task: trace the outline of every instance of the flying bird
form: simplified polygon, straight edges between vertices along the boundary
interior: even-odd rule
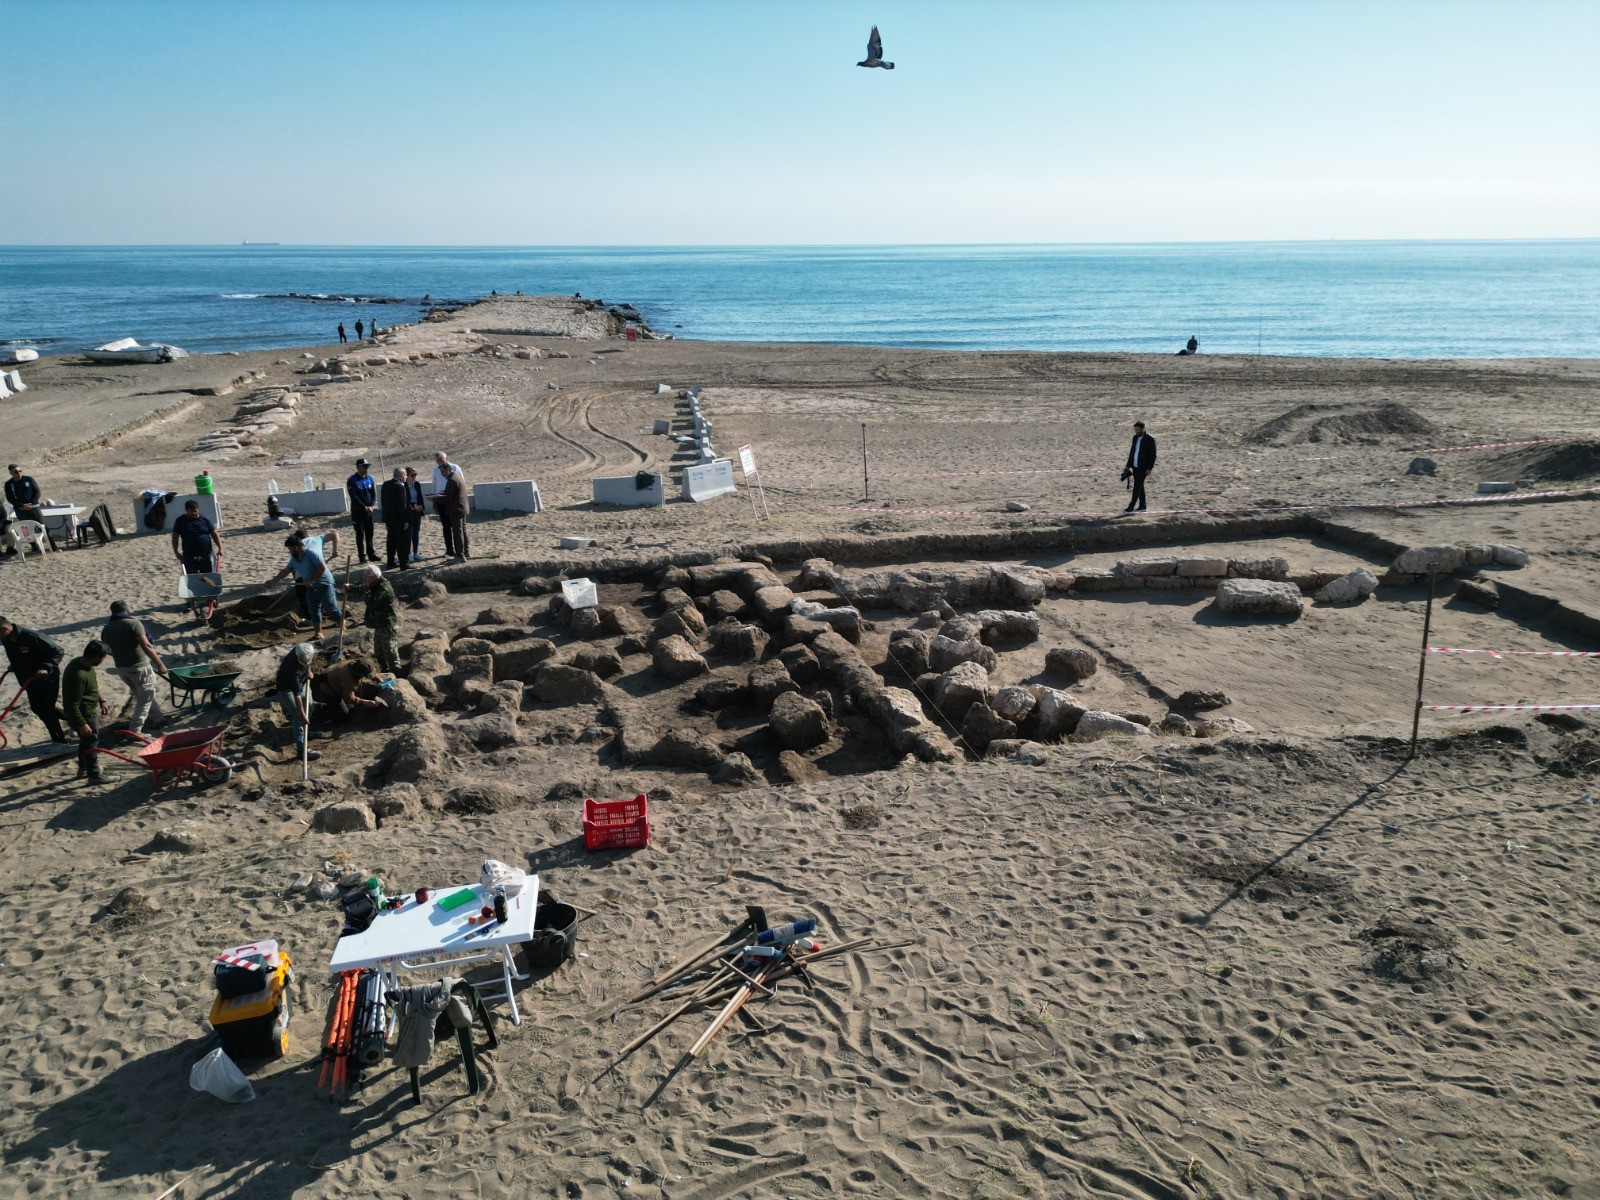
[[[877,27],[873,26],[870,33],[866,59],[855,64],[859,67],[868,68],[880,68],[892,70],[896,67],[893,62],[883,61],[882,41]]]

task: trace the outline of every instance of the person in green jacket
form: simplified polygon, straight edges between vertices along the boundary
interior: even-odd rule
[[[398,610],[397,599],[392,586],[376,564],[369,564],[360,577],[366,586],[364,624],[374,630],[375,653],[380,669],[397,675],[400,670],[398,639]]]
[[[98,640],[91,640],[85,647],[83,654],[69,662],[63,674],[63,697],[66,722],[78,736],[78,776],[96,784],[104,782],[106,777],[99,767],[96,756],[100,717],[106,713],[107,707],[100,695],[96,668],[107,658],[107,648]]]

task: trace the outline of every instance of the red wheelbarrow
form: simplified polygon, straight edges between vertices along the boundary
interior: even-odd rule
[[[216,752],[229,726],[223,725],[183,731],[151,738],[128,731],[122,732],[145,744],[130,757],[102,747],[98,752],[125,762],[143,766],[151,772],[157,792],[164,791],[192,776],[198,776],[202,783],[208,785],[224,782],[231,777],[233,763]]]
[[[3,722],[19,704],[26,692],[26,685],[22,684],[12,699],[0,712],[0,750],[7,747],[9,739],[3,728]],[[0,684],[12,672],[8,669],[0,674]]]

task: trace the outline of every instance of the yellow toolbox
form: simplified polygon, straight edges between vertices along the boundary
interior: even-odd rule
[[[231,1059],[276,1059],[287,1052],[291,1005],[288,985],[293,977],[290,955],[270,943],[257,943],[259,947],[272,946],[271,952],[263,957],[262,970],[264,986],[257,991],[232,997],[216,996],[209,1015],[209,1022],[218,1034],[225,1051]]]

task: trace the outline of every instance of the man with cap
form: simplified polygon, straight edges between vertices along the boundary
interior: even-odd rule
[[[57,702],[61,683],[60,665],[65,653],[59,645],[37,633],[17,625],[4,617],[0,617],[0,645],[4,648],[10,669],[19,684],[26,689],[31,709],[44,724],[52,741],[67,742]]]
[[[293,646],[284,656],[276,672],[275,684],[279,705],[287,718],[293,731],[296,759],[304,755],[309,761],[321,758],[320,752],[306,749],[307,732],[309,723],[308,694],[312,663],[317,650],[313,644],[304,643]]]
[[[315,623],[314,637],[321,639],[324,619],[330,619],[342,624],[343,618],[334,589],[333,578],[321,554],[309,546],[304,535],[297,531],[289,536],[285,543],[290,553],[290,562],[263,586],[270,587],[292,573],[298,589],[303,586],[307,609],[306,619]]]
[[[106,777],[100,769],[96,755],[100,718],[108,708],[99,693],[96,669],[106,659],[106,648],[99,640],[91,640],[86,646],[82,655],[72,660],[63,672],[63,695],[66,720],[78,737],[78,777],[96,784],[105,782]]]
[[[141,621],[131,615],[125,601],[117,600],[110,606],[111,618],[102,631],[100,640],[108,649],[114,664],[107,672],[124,681],[134,699],[134,709],[127,727],[132,733],[142,733],[149,717],[157,708],[155,685],[156,673],[167,678],[168,672],[150,640]]]
[[[392,586],[376,564],[369,564],[358,578],[366,587],[364,624],[374,630],[375,655],[381,670],[397,675],[400,669],[398,643],[398,618],[397,599]]]
[[[386,568],[391,570],[406,569],[409,559],[410,524],[411,513],[406,485],[404,468],[396,467],[390,480],[383,482],[381,489],[381,507],[386,535]]]
[[[201,514],[199,502],[192,499],[186,502],[184,514],[175,519],[171,536],[171,548],[186,574],[207,574],[219,570],[223,549],[220,534],[215,525],[209,518]],[[196,616],[200,616],[197,602],[191,598],[188,607]],[[212,596],[206,620],[215,614],[216,600]]]
[[[368,473],[370,463],[364,457],[355,462],[356,472],[347,478],[347,490],[350,501],[352,523],[355,530],[359,562],[364,563],[370,561],[376,562],[378,557],[374,545],[374,525],[373,510],[377,502],[376,483]]]

